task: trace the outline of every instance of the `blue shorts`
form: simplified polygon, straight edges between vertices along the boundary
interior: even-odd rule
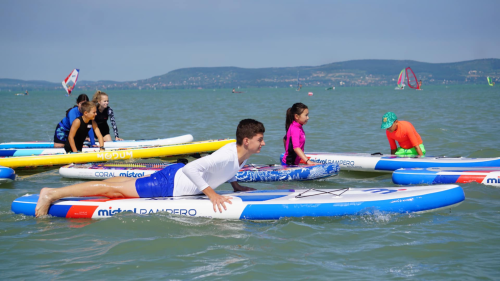
[[[58,124],[56,127],[56,129],[54,135],[54,142],[56,143],[60,143],[65,144],[67,140],[69,134],[69,130],[68,130],[59,123]]]
[[[142,198],[163,197],[172,197],[174,189],[174,179],[176,174],[178,170],[185,166],[183,163],[178,163],[170,165],[163,169],[147,177],[137,179],[135,184],[138,195]]]

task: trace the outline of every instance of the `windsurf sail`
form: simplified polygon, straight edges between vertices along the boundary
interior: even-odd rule
[[[406,77],[407,83],[408,86],[413,89],[419,89],[418,85],[418,81],[416,76],[410,67],[407,67],[405,70]]]
[[[398,79],[397,86],[403,90],[406,85],[405,84],[406,76],[406,72],[404,68],[400,73]]]
[[[487,77],[487,79],[489,86],[494,86],[495,82],[493,82],[491,77]]]
[[[79,73],[79,69],[74,69],[62,82],[62,84],[68,95],[71,95],[71,93],[75,86],[78,78]]]
[[[298,71],[297,78],[297,89],[295,90],[300,91],[302,87],[302,86],[299,81],[299,73]]]

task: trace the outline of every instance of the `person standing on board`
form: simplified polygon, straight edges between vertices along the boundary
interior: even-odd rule
[[[420,80],[417,86],[417,90],[421,90],[422,80]]]
[[[285,153],[282,159],[282,164],[287,165],[298,165],[301,160],[307,164],[315,164],[307,158],[304,152],[305,141],[306,139],[305,133],[303,129],[303,125],[307,124],[309,117],[309,112],[308,108],[305,104],[301,103],[295,103],[292,107],[288,108],[286,114],[286,130],[287,132],[284,138]]]
[[[251,119],[244,119],[239,122],[236,132],[236,143],[229,143],[210,155],[196,160],[185,165],[181,163],[170,165],[160,171],[148,176],[140,178],[115,177],[101,181],[92,181],[59,188],[42,188],[35,211],[37,217],[46,215],[52,202],[65,197],[82,196],[105,196],[111,198],[136,198],[167,197],[199,194],[204,193],[212,202],[214,212],[227,210],[225,203],[231,204],[231,197],[217,194],[214,189],[225,182],[229,182],[235,191],[248,191],[256,189],[239,185],[235,177],[236,173],[243,167],[250,156],[259,152],[265,144],[264,137],[265,128],[261,122]]]
[[[92,102],[96,104],[97,108],[97,115],[95,119],[101,133],[104,137],[104,141],[112,141],[109,130],[109,127],[107,122],[109,117],[114,133],[116,141],[124,141],[119,137],[113,110],[109,106],[109,98],[107,94],[98,90],[93,97]]]
[[[73,122],[66,142],[64,148],[66,152],[75,152],[73,153],[82,152],[83,144],[87,136],[90,129],[93,129],[99,140],[100,146],[100,151],[104,150],[104,142],[103,138],[95,121],[94,121],[96,114],[96,106],[92,103],[87,101],[82,103],[80,107],[83,115],[75,119]]]
[[[391,150],[391,154],[396,155],[404,156],[405,155],[414,155],[425,156],[426,151],[421,138],[411,123],[407,121],[398,121],[395,113],[391,112],[387,112],[387,113],[383,115],[381,129],[386,129],[386,135],[390,145]],[[396,142],[398,142],[400,147],[397,147]]]
[[[89,97],[85,94],[81,94],[76,98],[77,105],[71,108],[66,111],[66,117],[61,120],[56,127],[54,135],[54,148],[63,148],[67,140],[73,121],[84,114],[81,111],[81,105],[85,102],[89,101]],[[93,128],[88,133],[92,147],[95,145],[94,134]]]

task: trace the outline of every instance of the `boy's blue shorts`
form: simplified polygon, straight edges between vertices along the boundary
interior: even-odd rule
[[[135,184],[137,192],[141,198],[162,197],[172,197],[173,195],[175,174],[176,174],[178,170],[185,166],[183,163],[178,163],[170,165],[163,169],[147,177],[137,179]]]

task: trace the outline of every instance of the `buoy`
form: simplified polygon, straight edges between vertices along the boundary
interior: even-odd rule
[[[311,96],[313,95],[313,92],[309,92],[308,95]]]

